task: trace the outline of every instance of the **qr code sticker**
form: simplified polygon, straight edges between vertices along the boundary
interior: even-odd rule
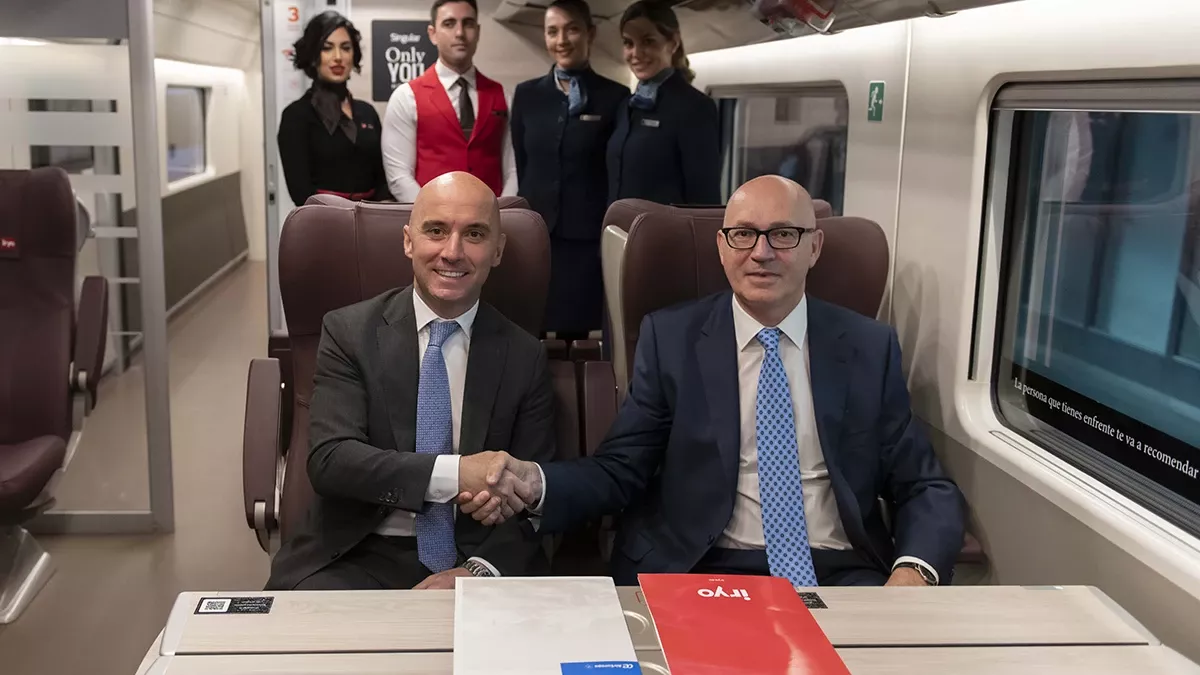
[[[202,603],[198,611],[200,613],[224,613],[228,611],[232,600],[227,598],[225,599],[205,599]]]

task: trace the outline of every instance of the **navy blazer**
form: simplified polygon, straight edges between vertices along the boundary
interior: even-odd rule
[[[511,119],[512,138],[519,181],[519,195],[528,200],[532,209],[542,216],[550,232],[557,238],[587,241],[599,241],[607,200],[607,174],[605,166],[605,153],[617,116],[630,93],[627,87],[604,77],[589,69],[583,77],[587,93],[587,104],[579,116],[568,115],[568,99],[559,88],[553,73],[518,84],[513,97]]]
[[[740,453],[738,365],[730,290],[703,299],[650,314],[642,321],[630,391],[608,436],[592,458],[544,465],[545,487],[541,533],[553,533],[624,509],[612,557],[612,573],[618,584],[636,584],[637,573],[689,573],[725,530],[733,512]],[[934,566],[947,584],[963,540],[964,518],[962,494],[946,476],[922,428],[911,412],[898,341],[893,328],[810,296],[808,337],[813,399],[819,437],[842,522],[852,546],[886,574],[898,556],[914,556]],[[889,532],[881,513],[880,496],[891,505],[893,526]]]
[[[655,110],[645,111],[626,106],[619,112],[617,125],[608,144],[607,161],[609,180],[608,196],[610,201],[627,198],[645,199],[663,204],[713,205],[722,204],[720,184],[721,169],[720,124],[716,102],[692,86],[678,70],[660,85]]]

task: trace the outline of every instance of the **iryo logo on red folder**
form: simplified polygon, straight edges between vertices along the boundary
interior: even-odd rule
[[[703,597],[710,598],[714,597],[733,598],[742,598],[747,601],[751,600],[747,589],[731,589],[727,592],[719,584],[715,590],[706,588],[698,589],[697,594]]]

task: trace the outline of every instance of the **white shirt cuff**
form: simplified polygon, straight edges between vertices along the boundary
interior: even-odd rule
[[[442,503],[448,503],[457,496],[459,483],[459,456],[447,454],[437,456],[428,486],[425,495],[425,502]]]
[[[500,577],[501,575],[499,571],[490,563],[486,560],[480,557],[471,557],[469,560],[475,561],[485,567],[496,577]]]
[[[900,556],[895,561],[892,569],[895,570],[896,566],[902,563],[913,563],[918,565],[924,569],[930,572],[934,579],[940,584],[940,578],[937,570],[923,560],[912,556]]]
[[[546,485],[545,476],[540,464],[535,463],[535,466],[539,472],[540,482],[542,490],[541,495],[539,495],[537,502],[534,506],[528,509],[529,513],[534,516],[542,516],[542,508],[546,492]]]

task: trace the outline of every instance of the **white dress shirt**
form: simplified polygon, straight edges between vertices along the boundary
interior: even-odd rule
[[[810,545],[819,549],[847,550],[852,548],[839,516],[830,478],[817,433],[807,352],[808,303],[806,296],[778,326],[781,332],[779,350],[788,381],[794,417],[806,521]],[[718,547],[736,549],[764,549],[766,545],[763,530],[759,485],[756,428],[756,403],[759,377],[765,351],[756,337],[764,327],[744,310],[735,297],[732,302],[735,339],[738,350],[738,364],[740,431],[739,469],[733,514],[725,530],[715,543]]]
[[[415,178],[416,156],[417,105],[411,84],[406,82],[395,89],[390,97],[383,121],[381,144],[382,157],[390,191],[397,201],[404,203],[414,203],[420,187]],[[458,81],[461,76],[468,84],[468,94],[474,111],[477,126],[481,122],[478,118],[478,92],[476,84],[476,70],[473,65],[467,72],[461,74],[451,69],[439,59],[434,66],[438,78],[445,89],[456,114],[461,121]],[[516,196],[518,189],[516,165],[510,130],[506,121],[502,146],[503,196]],[[509,110],[511,104],[506,93]]]
[[[446,503],[451,501],[459,494],[459,447],[466,374],[471,334],[479,305],[478,300],[470,309],[452,320],[459,324],[460,329],[451,335],[442,345],[442,351],[447,371],[450,394],[452,422],[452,442],[453,454],[440,455],[435,458],[434,466],[425,495],[425,502]],[[422,299],[415,285],[412,295],[418,342],[418,363],[422,363],[430,340],[430,324],[441,319]],[[415,537],[415,512],[396,509],[387,517],[376,531],[378,535]],[[490,563],[480,558],[472,558],[486,566],[498,577],[500,573]]]
[[[840,517],[830,477],[818,436],[813,400],[807,336],[808,320],[807,295],[778,326],[780,330],[779,352],[788,381],[794,417],[806,523],[811,547],[817,549],[848,550],[852,548]],[[716,546],[737,549],[765,549],[759,488],[756,428],[756,411],[758,382],[765,351],[756,337],[765,327],[746,312],[735,297],[731,301],[738,357],[740,432],[739,469],[733,514]],[[938,571],[921,559],[909,556],[901,556],[894,561],[893,567],[904,562],[913,562],[928,570],[938,580]]]

